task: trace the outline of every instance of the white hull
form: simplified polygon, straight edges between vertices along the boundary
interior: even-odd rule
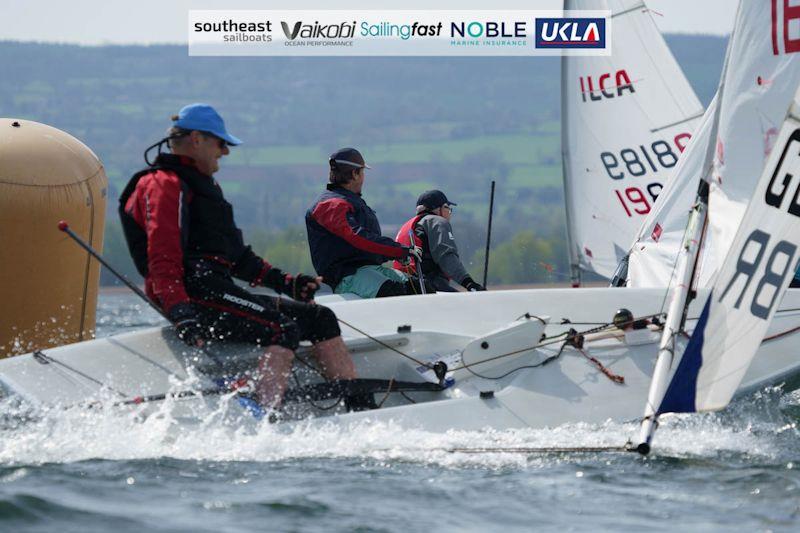
[[[657,352],[658,333],[652,331],[646,344],[629,345],[619,329],[588,336],[585,351],[626,382],[617,385],[575,349],[567,347],[559,358],[541,367],[520,369],[499,380],[480,379],[465,369],[455,371],[455,385],[442,392],[414,392],[407,395],[419,402],[413,405],[396,393],[391,394],[381,409],[326,418],[325,421],[348,422],[365,419],[393,421],[405,427],[418,427],[434,431],[553,426],[576,422],[599,423],[609,419],[626,420],[641,417]],[[664,290],[599,288],[595,289],[557,289],[445,294],[327,303],[344,321],[418,359],[434,361],[499,328],[506,328],[525,313],[550,318],[544,334],[553,335],[572,327],[582,332],[593,325],[560,325],[562,317],[574,322],[610,322],[617,308],[626,307],[637,317],[658,313],[663,306]],[[0,384],[35,405],[73,405],[96,399],[103,383],[115,399],[122,400],[189,388],[189,383],[204,389],[214,386],[209,376],[218,375],[229,362],[240,371],[257,358],[259,351],[245,345],[218,347],[206,353],[188,349],[176,340],[170,328],[149,329],[46,350],[49,364],[28,354],[0,361]],[[740,392],[779,382],[800,370],[797,346],[800,339],[800,291],[789,289],[770,327],[766,339],[743,381]],[[361,377],[412,381],[421,379],[414,363],[343,325],[343,334],[353,353]],[[515,368],[535,364],[559,351],[560,344],[552,344],[472,367],[484,376],[499,376]],[[507,339],[491,338],[487,356],[537,344],[542,327],[534,319],[518,333],[506,334]],[[218,396],[203,399],[189,398],[178,401],[188,411],[199,401],[217,401]],[[698,303],[689,307],[690,329],[700,311]],[[398,333],[398,326],[411,325],[411,333]],[[694,302],[706,300],[702,292]],[[465,356],[469,363],[478,359]]]

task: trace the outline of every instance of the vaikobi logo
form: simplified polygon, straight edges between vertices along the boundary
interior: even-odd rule
[[[535,47],[543,49],[604,49],[606,45],[606,20],[602,18],[537,18],[535,22]]]
[[[299,21],[291,25],[282,20],[281,25],[286,38],[291,41],[297,38],[310,39],[348,39],[354,37],[356,28],[356,22],[343,22],[336,24],[321,24],[317,20],[312,24],[307,24]]]

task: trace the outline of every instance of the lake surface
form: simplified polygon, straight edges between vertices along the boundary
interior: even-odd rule
[[[800,531],[800,525],[800,394],[776,387],[739,399],[724,413],[664,418],[649,458],[629,453],[476,454],[450,453],[448,447],[518,447],[620,445],[636,433],[636,424],[572,425],[548,429],[435,434],[374,424],[350,429],[300,427],[288,434],[266,423],[243,428],[222,421],[212,412],[204,423],[186,428],[171,417],[168,409],[143,421],[131,415],[72,410],[46,413],[31,420],[21,419],[13,406],[5,405],[0,418],[0,531],[348,531],[403,531],[424,529],[442,531],[602,531],[641,530]],[[103,336],[160,322],[157,315],[128,294],[103,294],[98,311],[98,335]]]

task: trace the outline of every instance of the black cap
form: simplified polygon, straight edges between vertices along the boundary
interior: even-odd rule
[[[360,152],[354,148],[343,148],[330,155],[329,162],[332,169],[338,165],[343,165],[347,167],[365,168],[370,169],[372,168],[366,164],[364,159]]]
[[[457,204],[448,200],[446,196],[442,191],[436,190],[430,190],[424,192],[418,197],[417,206],[423,206],[429,209],[436,209],[445,205],[456,206]]]

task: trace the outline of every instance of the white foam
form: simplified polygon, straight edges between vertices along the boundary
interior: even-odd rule
[[[117,409],[53,409],[41,413],[26,423],[0,430],[0,464],[64,463],[92,459],[126,460],[166,457],[189,460],[237,461],[279,461],[313,457],[370,459],[381,461],[411,461],[450,467],[533,467],[563,460],[564,456],[491,452],[478,454],[452,453],[452,448],[515,448],[620,446],[637,433],[638,424],[609,422],[601,425],[573,424],[555,428],[494,431],[452,431],[442,434],[403,428],[391,423],[359,423],[346,426],[328,423],[300,423],[290,428],[256,421],[244,414],[232,399],[210,406],[196,407],[191,424],[175,414],[179,406],[173,401],[162,402],[157,412],[146,417],[141,416],[146,406],[139,406],[129,411]],[[715,456],[724,452],[771,457],[776,454],[778,440],[790,427],[791,438],[796,439],[796,431],[786,417],[763,417],[765,407],[776,411],[779,403],[797,404],[800,398],[771,391],[739,401],[728,413],[663,417],[655,442],[654,455],[659,456]],[[4,412],[8,414],[12,407],[4,406]]]

